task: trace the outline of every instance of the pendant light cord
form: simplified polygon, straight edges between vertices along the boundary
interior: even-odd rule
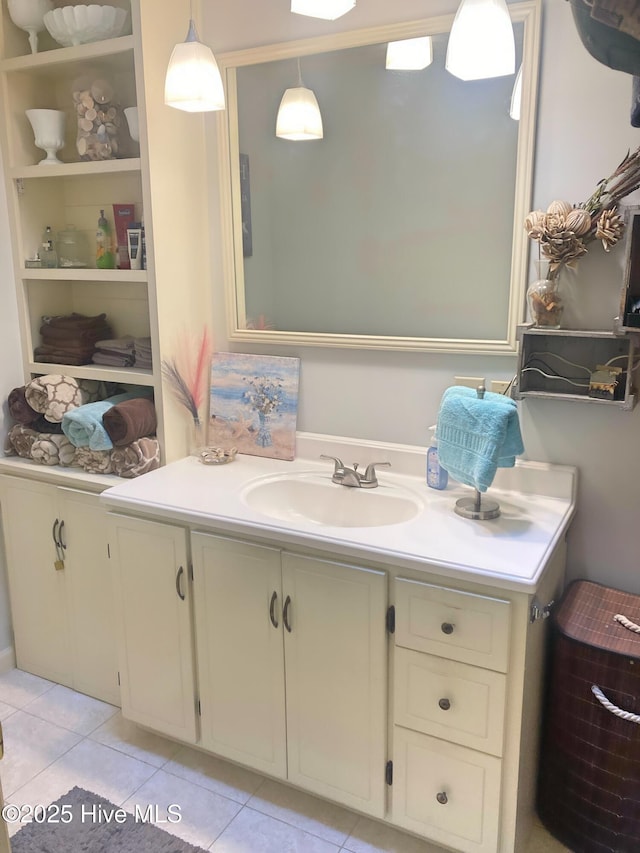
[[[298,87],[300,88],[304,88],[304,85],[301,74],[301,68],[300,57],[297,57],[297,61],[298,81]]]

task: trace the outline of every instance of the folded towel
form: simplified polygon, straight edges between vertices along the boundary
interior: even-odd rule
[[[127,445],[140,438],[155,434],[157,427],[157,418],[154,404],[149,398],[134,398],[115,405],[103,414],[103,425],[115,447]]]
[[[158,440],[154,438],[141,438],[126,446],[114,449],[111,454],[111,459],[114,473],[123,478],[135,478],[160,467],[160,456]]]
[[[7,455],[17,455],[23,458],[31,459],[31,451],[34,443],[37,439],[39,434],[34,430],[22,424],[16,424],[8,431],[6,443],[6,449]]]
[[[88,447],[92,450],[109,450],[113,449],[113,444],[104,427],[102,419],[105,412],[118,403],[136,397],[136,393],[127,392],[108,399],[87,404],[65,413],[62,420],[62,428],[64,433],[75,447]]]
[[[68,467],[79,464],[75,461],[76,449],[64,435],[60,435],[41,433],[34,442],[31,451],[31,457],[34,461],[47,466],[58,465]]]
[[[36,411],[43,414],[46,420],[55,423],[61,422],[64,414],[69,411],[82,405],[84,401],[83,394],[77,381],[73,377],[57,374],[51,374],[36,378],[25,385],[25,397],[28,404]]]
[[[78,330],[89,329],[102,326],[105,322],[107,314],[105,313],[93,316],[88,316],[76,313],[67,315],[45,316],[41,318],[43,323],[55,328]]]
[[[90,449],[87,447],[76,448],[75,459],[75,463],[88,473],[105,474],[109,474],[113,473],[113,467],[111,459],[112,451],[108,450],[99,451]]]
[[[26,425],[30,425],[40,417],[39,413],[32,408],[28,403],[25,396],[25,385],[17,388],[12,389],[8,396],[8,407],[9,413],[13,420],[20,424]]]
[[[437,422],[436,435],[439,461],[452,477],[483,492],[492,484],[497,467],[513,467],[516,456],[524,453],[516,403],[510,398],[487,391],[481,400],[474,389],[454,385],[446,390],[442,398]]]

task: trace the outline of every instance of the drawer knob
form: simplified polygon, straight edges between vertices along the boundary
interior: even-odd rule
[[[453,624],[448,622],[444,622],[441,626],[441,629],[443,633],[448,635],[452,634],[454,630],[454,626]]]
[[[438,703],[439,707],[444,711],[448,711],[451,707],[451,703],[449,699],[447,698],[441,698]]]
[[[448,802],[448,798],[446,792],[439,792],[436,796],[437,802],[442,805],[446,805]]]

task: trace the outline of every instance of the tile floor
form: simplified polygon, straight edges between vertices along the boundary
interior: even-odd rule
[[[18,669],[0,675],[0,717],[4,729],[5,757],[0,766],[0,775],[7,804],[49,804],[77,784],[133,811],[135,806],[181,804],[182,821],[161,827],[213,853],[363,853],[444,853],[441,849],[326,802],[226,762],[152,734],[123,719],[118,709]],[[528,853],[560,853],[566,849],[537,826]],[[12,824],[10,834],[20,827]]]

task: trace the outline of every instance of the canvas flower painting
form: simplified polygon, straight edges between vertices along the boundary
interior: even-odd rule
[[[300,360],[296,358],[232,353],[215,353],[212,360],[210,418],[208,428],[208,443],[228,449],[235,447],[239,453],[289,460],[294,459],[298,397]]]

